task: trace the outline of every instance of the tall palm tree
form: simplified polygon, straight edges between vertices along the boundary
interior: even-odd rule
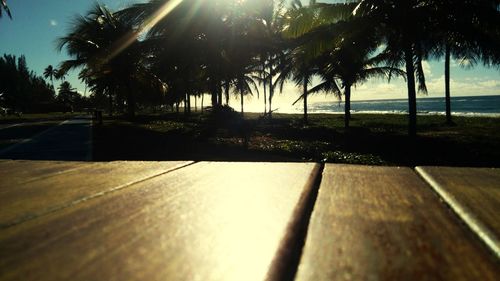
[[[66,81],[66,76],[68,75],[67,70],[63,69],[55,69],[55,71],[54,75],[53,75],[55,79],[60,80],[64,82]]]
[[[245,70],[237,74],[234,80],[234,86],[235,90],[239,93],[240,97],[241,113],[243,116],[244,112],[244,96],[247,95],[251,95],[253,94],[252,87],[258,93],[258,89],[257,85],[253,79],[253,77],[247,74],[245,74]]]
[[[309,95],[308,86],[311,84],[313,75],[317,70],[316,66],[312,59],[306,55],[306,50],[300,45],[289,51],[284,55],[280,57],[280,63],[278,66],[280,72],[276,81],[276,85],[279,85],[281,90],[286,81],[290,80],[294,81],[297,86],[302,88],[302,93],[297,101],[303,100],[303,116],[304,124],[308,124],[308,93]]]
[[[191,67],[202,70],[211,93],[213,106],[222,106],[222,88],[224,84],[228,86],[228,63],[224,55],[228,45],[231,41],[231,33],[229,29],[230,22],[234,17],[232,13],[235,5],[240,5],[240,2],[229,2],[222,0],[205,1],[193,0],[177,1],[178,5],[172,8],[167,16],[161,17],[154,25],[149,27],[145,41],[155,42],[150,45],[153,50],[152,55],[169,62],[164,67],[169,68],[184,68],[185,61],[174,59],[185,57],[188,53]],[[145,3],[135,4],[117,13],[118,17],[137,26],[144,26],[149,21],[170,2],[175,1],[153,0]],[[176,71],[169,71],[171,81],[177,81]],[[173,58],[165,58],[169,55]]]
[[[291,22],[286,33],[295,36],[299,35],[304,46],[311,56],[316,56],[317,73],[323,81],[303,95],[319,92],[331,92],[340,99],[344,94],[345,102],[345,127],[349,128],[351,91],[352,86],[362,83],[371,77],[384,76],[389,79],[395,75],[404,75],[403,71],[398,68],[384,65],[391,57],[383,53],[376,53],[381,39],[366,26],[371,22],[352,17],[352,12],[356,6],[352,3],[342,4],[317,4],[313,2],[310,10],[298,17],[302,23]]]
[[[323,65],[321,64],[319,73],[323,81],[310,91],[312,93],[320,91],[333,92],[337,97],[341,97],[340,87],[344,89],[343,93],[345,105],[344,123],[346,129],[349,128],[351,101],[351,88],[356,85],[360,84],[373,77],[386,77],[389,81],[392,76],[405,76],[404,72],[398,68],[383,65],[386,60],[385,54],[379,54],[371,57],[372,52],[370,47],[363,46],[355,41],[345,40],[345,45],[324,54]],[[352,46],[358,46],[353,49]]]
[[[59,50],[65,48],[70,56],[75,58],[64,62],[60,66],[62,73],[73,68],[83,67],[81,74],[92,78],[96,83],[106,81],[104,87],[108,87],[108,93],[115,93],[118,88],[125,95],[128,115],[132,117],[135,115],[136,99],[135,89],[137,88],[138,78],[145,70],[141,63],[144,54],[137,38],[138,34],[133,25],[120,19],[104,7],[97,4],[86,15],[76,18],[72,29],[68,35],[59,39]]]
[[[76,91],[76,89],[72,87],[70,83],[66,81],[59,86],[59,92],[58,90],[57,100],[62,104],[68,107],[72,110],[70,111],[73,112],[75,102],[79,95]]]
[[[303,6],[301,0],[295,0],[291,2],[291,7],[285,15],[285,21],[283,33],[286,38],[291,38],[296,47],[290,50],[288,54],[283,57],[279,79],[281,88],[288,75],[291,76],[297,85],[302,87],[302,94],[296,102],[302,99],[304,104],[304,121],[306,124],[308,120],[307,107],[307,101],[309,93],[308,86],[310,85],[313,75],[319,71],[318,66],[325,57],[319,57],[323,49],[316,46],[322,46],[323,37],[311,36],[307,33],[325,25],[330,25],[349,18],[355,6],[352,4],[324,4],[311,0],[308,6]],[[325,41],[332,41],[329,37]],[[311,37],[314,39],[311,44]]]
[[[285,46],[281,33],[283,29],[285,8],[285,0],[256,0],[254,1],[246,1],[247,9],[250,13],[253,19],[253,23],[250,27],[248,32],[250,37],[255,38],[250,42],[258,54],[259,60],[255,62],[260,65],[260,69],[255,70],[260,77],[257,80],[263,85],[264,103],[264,114],[272,118],[272,102],[276,86],[275,83],[275,77],[279,71],[278,66],[278,56],[282,55]]]
[[[44,69],[44,73],[43,74],[45,79],[49,78],[51,81],[52,87],[55,91],[54,84],[53,80],[57,74],[58,70],[51,65],[49,65]]]
[[[492,0],[490,1],[484,0],[490,4],[488,5],[484,5],[482,11],[485,12],[481,18],[483,19],[483,23],[481,37],[479,40],[479,44],[481,47],[480,58],[485,66],[490,67],[495,67],[500,70],[500,25],[497,24],[499,20],[500,14],[500,0]]]
[[[431,6],[428,0],[361,0],[354,12],[357,17],[363,17],[373,23],[369,27],[384,39],[385,53],[391,57],[388,60],[392,67],[405,66],[407,80],[409,111],[409,124],[408,128],[409,136],[415,137],[417,132],[416,82],[418,82],[418,90],[426,95],[427,91],[422,64],[423,59],[429,50],[425,48],[425,40],[427,35],[431,32],[429,21]]]
[[[498,29],[498,23],[500,19],[500,15],[497,8],[500,1],[493,0],[458,1],[446,0],[432,0],[432,15],[434,26],[433,32],[430,34],[433,47],[433,55],[436,57],[444,57],[445,79],[445,88],[446,122],[452,125],[451,106],[450,73],[450,62],[452,57],[460,60],[462,66],[471,67],[481,58],[487,56],[488,47],[494,46],[492,49],[498,50],[500,48],[498,34],[494,32]]]

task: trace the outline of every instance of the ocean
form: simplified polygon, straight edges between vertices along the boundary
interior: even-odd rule
[[[483,96],[451,97],[451,106],[452,114],[463,116],[491,116],[500,117],[500,96]],[[405,99],[395,99],[391,100],[351,101],[351,111],[353,114],[360,113],[395,114],[404,114],[408,113],[408,101]],[[445,115],[445,101],[444,97],[430,98],[417,98],[417,109],[418,114]],[[308,105],[308,112],[313,113],[323,113],[340,114],[344,112],[344,105],[343,101],[331,102],[316,102]],[[297,103],[290,113],[302,113],[303,108],[301,103]]]

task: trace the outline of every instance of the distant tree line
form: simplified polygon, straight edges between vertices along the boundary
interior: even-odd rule
[[[11,112],[38,113],[53,112],[58,111],[65,112],[69,112],[73,110],[81,110],[90,103],[84,99],[68,82],[63,82],[58,90],[58,94],[56,95],[53,85],[47,83],[45,79],[29,69],[26,60],[24,56],[17,57],[13,55],[4,54],[0,59],[0,106],[2,110],[0,113],[5,114]]]
[[[23,56],[16,58],[16,56],[4,54],[0,59],[0,106],[11,109],[15,111],[30,112],[38,111],[51,106],[55,100],[55,95],[53,89],[48,85],[44,79],[28,69],[25,57]]]

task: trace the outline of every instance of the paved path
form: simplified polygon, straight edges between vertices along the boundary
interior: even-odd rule
[[[73,119],[64,121],[59,124],[44,131],[22,142],[0,150],[0,159],[18,159],[41,160],[62,160],[85,161],[91,160],[92,156],[91,118],[88,116],[81,116]]]

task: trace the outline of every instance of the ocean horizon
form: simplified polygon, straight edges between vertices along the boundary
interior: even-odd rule
[[[462,116],[500,117],[500,95],[492,95],[488,96],[467,96],[451,97],[451,110],[453,115]],[[408,103],[407,99],[386,99],[384,100],[373,100],[351,101],[351,114],[408,114]],[[427,98],[417,98],[417,113],[420,115],[445,115],[445,97],[429,97]],[[323,102],[311,102],[308,106],[308,113],[337,114],[344,114],[344,101],[325,101]],[[303,113],[303,104],[300,102],[294,106],[285,110],[277,110],[278,113],[294,113],[298,114]]]

